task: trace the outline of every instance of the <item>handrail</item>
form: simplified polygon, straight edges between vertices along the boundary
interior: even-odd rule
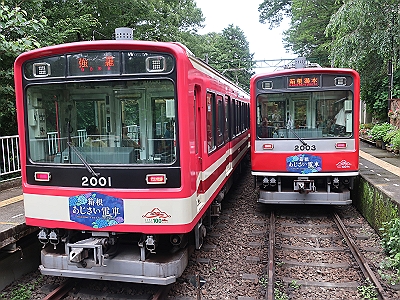
[[[10,176],[15,175],[20,175],[21,169],[20,161],[19,140],[19,135],[14,135],[12,136],[8,136],[0,137],[0,182],[7,180]]]

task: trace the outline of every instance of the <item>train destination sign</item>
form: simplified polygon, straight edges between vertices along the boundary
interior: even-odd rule
[[[92,52],[88,53],[80,53],[66,56],[69,64],[69,74],[73,76],[77,76],[85,74],[99,75],[114,74],[120,74],[120,67],[119,56],[120,58],[119,52]]]
[[[315,75],[309,75],[305,76],[301,75],[302,76],[292,76],[288,77],[288,86],[289,88],[306,87],[319,87],[320,85],[320,83],[319,76]]]
[[[123,74],[147,74],[151,73],[168,74],[172,72],[175,66],[175,62],[172,55],[165,53],[161,53],[138,51],[97,51],[95,52],[71,53],[70,54],[48,57],[27,61],[24,67],[24,74],[27,79],[40,79],[62,77],[93,76],[113,76]]]

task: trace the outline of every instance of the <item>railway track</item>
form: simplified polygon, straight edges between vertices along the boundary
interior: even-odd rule
[[[67,279],[62,282],[43,298],[43,300],[59,300],[78,299],[82,300],[89,299],[137,299],[160,300],[166,299],[169,291],[172,285],[162,286],[155,286],[147,287],[147,289],[143,289],[143,286],[139,288],[142,290],[135,295],[124,295],[120,293],[102,293],[96,288],[96,284],[91,284],[95,280],[88,280],[80,281],[76,279]],[[127,286],[130,284],[124,284]]]
[[[0,300],[12,299],[14,291],[21,286],[27,287],[34,286],[31,299],[61,299],[113,299],[224,300],[260,300],[276,294],[275,300],[288,299],[375,299],[371,298],[361,298],[357,288],[362,288],[364,292],[380,290],[379,285],[367,280],[351,252],[332,215],[333,206],[276,206],[257,203],[257,193],[254,189],[254,182],[249,172],[244,172],[242,178],[226,197],[222,204],[222,213],[208,232],[202,249],[193,253],[190,257],[188,266],[181,277],[167,291],[160,287],[129,283],[89,280],[80,280],[66,287],[67,294],[63,296],[49,294],[66,279],[59,277],[43,276],[37,271],[15,282],[0,293]],[[386,258],[379,244],[379,237],[357,211],[353,206],[337,207],[337,213],[356,245],[360,248],[373,273],[381,283],[385,300],[399,299],[400,292],[391,290],[391,286],[378,275],[379,264]]]
[[[293,210],[287,214],[287,208],[283,210],[274,210],[270,212],[268,266],[268,286],[266,299],[359,299],[361,292],[368,293],[368,299],[386,299],[384,289],[353,239],[338,212],[332,213],[332,209],[313,207],[310,211],[302,215],[297,209],[295,215]],[[304,212],[304,208],[299,210]]]

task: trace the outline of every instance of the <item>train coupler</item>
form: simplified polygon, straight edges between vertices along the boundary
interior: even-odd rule
[[[139,239],[138,245],[140,249],[140,259],[141,261],[145,261],[146,257],[146,249],[149,253],[153,254],[156,254],[156,251],[155,251],[158,244],[158,236],[154,235],[143,235],[140,240]]]
[[[103,248],[109,241],[105,238],[93,238],[93,237],[74,243],[68,243],[66,246],[68,250],[69,263],[74,264],[86,268],[90,268],[94,266],[101,266],[106,267],[104,260],[108,256],[104,255]]]
[[[316,188],[314,184],[314,180],[309,180],[308,178],[304,178],[300,177],[296,180],[294,180],[294,191],[296,191],[302,194],[303,193],[315,192],[316,190]]]

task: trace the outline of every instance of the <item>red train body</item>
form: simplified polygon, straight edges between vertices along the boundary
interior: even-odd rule
[[[254,75],[251,80],[251,150],[252,172],[260,189],[259,202],[269,204],[351,204],[350,193],[354,177],[358,175],[359,161],[359,139],[358,135],[359,119],[359,75],[354,70],[322,68],[303,68],[299,69],[288,69],[271,73]]]
[[[92,41],[53,46],[24,53],[15,61],[15,79],[26,224],[40,227],[39,239],[43,244],[41,272],[48,275],[163,284],[169,284],[181,275],[187,264],[190,244],[200,249],[209,219],[219,214],[220,202],[232,183],[234,173],[239,167],[249,148],[249,95],[193,55],[181,44],[134,41]]]

